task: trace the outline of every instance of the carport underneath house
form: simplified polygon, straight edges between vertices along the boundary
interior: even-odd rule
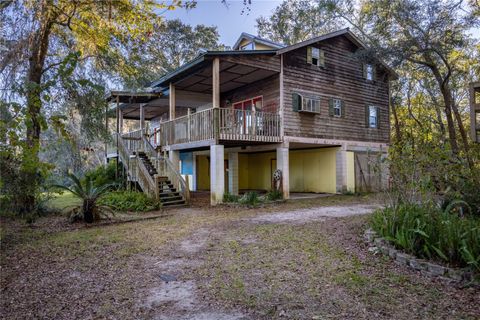
[[[190,183],[192,190],[199,191],[212,191],[212,178],[216,184],[218,192],[224,193],[237,194],[249,191],[265,192],[274,189],[273,172],[277,169],[282,170],[283,179],[282,186],[285,199],[290,197],[290,193],[336,193],[362,191],[376,191],[381,189],[386,183],[387,176],[380,159],[381,153],[370,150],[356,151],[353,147],[348,150],[340,145],[304,145],[296,143],[291,144],[288,148],[283,143],[275,145],[255,146],[235,148],[224,148],[220,151],[210,149],[187,151],[179,151],[180,167],[181,173]],[[210,174],[215,171],[215,175]]]

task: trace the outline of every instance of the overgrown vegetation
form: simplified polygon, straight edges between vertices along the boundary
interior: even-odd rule
[[[118,211],[130,211],[145,212],[154,210],[158,210],[160,207],[160,203],[154,199],[150,198],[145,194],[140,192],[132,191],[116,191],[108,193],[99,200],[100,204],[108,206]]]
[[[95,186],[99,186],[107,184],[111,184],[115,183],[118,184],[121,182],[117,178],[116,173],[117,167],[116,162],[113,161],[108,163],[108,165],[104,166],[103,165],[99,166],[94,169],[89,171],[85,174],[85,178],[87,178],[91,180]]]
[[[401,249],[422,258],[441,260],[449,264],[462,267],[468,266],[480,273],[480,219],[471,215],[461,216],[431,205],[419,204],[404,204],[393,207],[389,207],[378,211],[373,215],[371,223],[375,231]]]

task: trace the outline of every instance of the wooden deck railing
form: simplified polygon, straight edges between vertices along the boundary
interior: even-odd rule
[[[206,110],[201,111],[169,121],[160,124],[159,133],[160,137],[158,142],[162,146],[194,142],[214,139],[225,140],[252,141],[265,142],[277,142],[281,141],[280,134],[280,119],[279,114],[246,110],[239,110],[223,108],[215,109],[211,108]]]

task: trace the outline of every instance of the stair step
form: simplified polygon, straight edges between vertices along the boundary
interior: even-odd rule
[[[159,197],[160,195],[160,198],[177,197],[181,197],[180,192],[160,192]]]
[[[173,196],[171,197],[167,197],[159,198],[159,201],[162,203],[173,201],[182,200],[184,200],[182,196]]]
[[[179,200],[174,200],[163,202],[162,201],[162,206],[168,206],[180,204],[185,204],[185,200],[183,199]]]
[[[185,203],[181,203],[183,204],[176,204],[168,205],[164,206],[165,210],[167,207],[168,209],[179,208],[185,207],[188,205]]]

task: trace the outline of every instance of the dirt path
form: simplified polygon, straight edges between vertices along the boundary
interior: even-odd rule
[[[323,221],[327,218],[331,218],[346,217],[350,216],[368,214],[381,207],[378,205],[371,205],[355,204],[357,205],[341,206],[335,206],[317,207],[305,209],[299,209],[279,212],[272,214],[262,214],[250,220],[253,222],[260,223],[276,223],[299,224],[315,221]]]
[[[145,306],[154,310],[155,319],[167,319],[178,320],[182,319],[203,320],[211,319],[226,320],[238,320],[251,319],[248,315],[239,310],[225,310],[218,306],[213,307],[203,301],[197,280],[190,276],[192,271],[204,263],[203,256],[208,249],[206,243],[239,240],[243,243],[253,243],[255,239],[234,239],[228,234],[232,223],[256,223],[290,224],[294,225],[317,221],[322,221],[328,218],[335,218],[366,214],[380,207],[375,205],[367,205],[357,204],[346,206],[330,206],[305,209],[295,209],[282,211],[272,214],[268,212],[259,212],[256,216],[232,222],[227,226],[220,227],[216,225],[200,229],[172,247],[167,259],[154,264],[162,280],[158,285],[150,289],[145,301]]]

